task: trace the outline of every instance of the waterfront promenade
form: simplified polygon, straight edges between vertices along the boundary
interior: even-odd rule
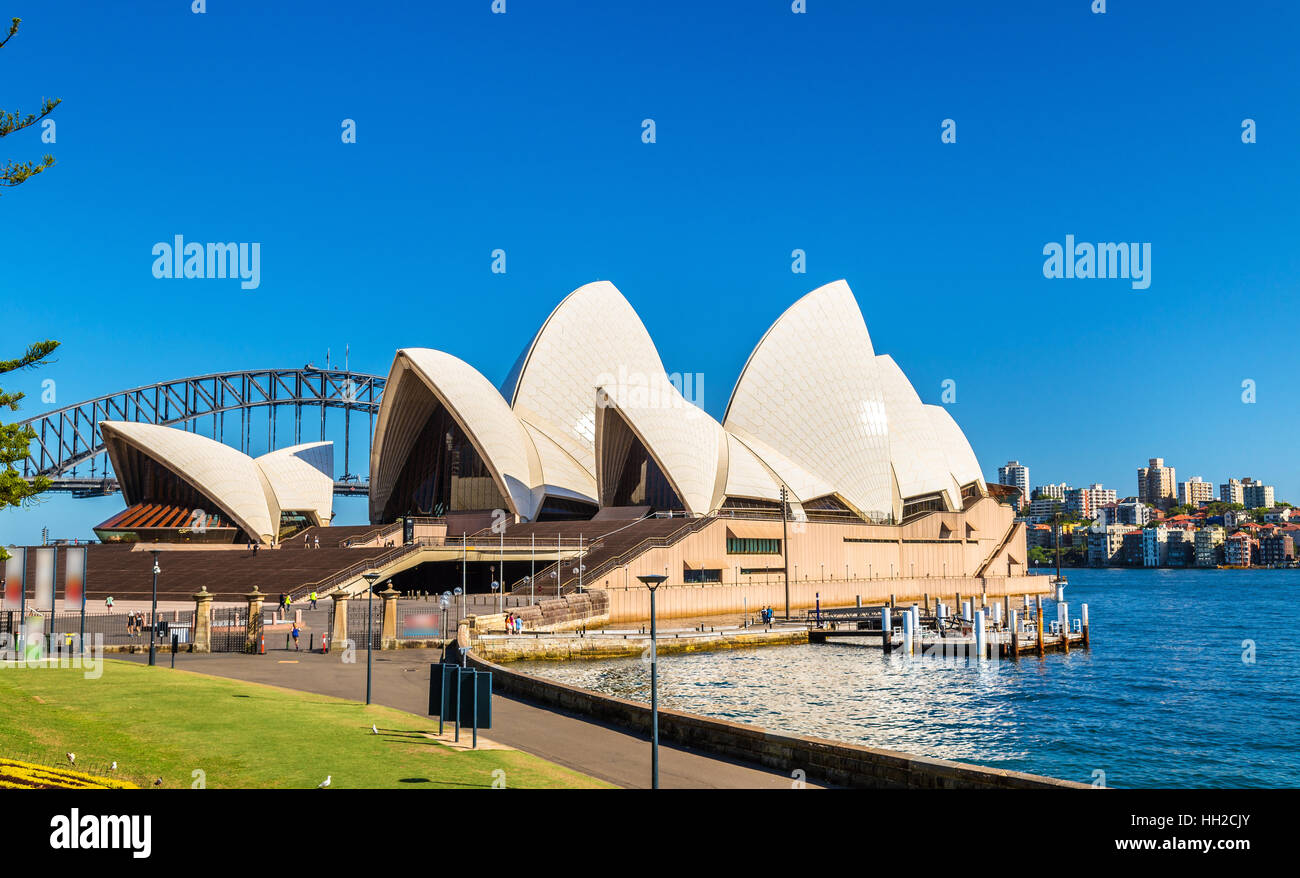
[[[650,744],[645,736],[503,696],[493,695],[493,728],[482,732],[483,737],[626,788],[649,788],[651,772]],[[261,656],[234,654],[178,654],[177,668],[355,700],[364,700],[366,669],[363,653],[355,664],[343,664],[336,655],[302,653]],[[794,781],[786,774],[661,744],[660,771],[662,788],[747,788],[790,789]],[[423,716],[428,708],[429,664],[441,660],[441,651],[420,649],[381,652],[374,655],[373,702]],[[306,746],[327,747],[327,742],[304,742]],[[143,656],[120,656],[141,661]],[[806,782],[808,789],[818,785]]]

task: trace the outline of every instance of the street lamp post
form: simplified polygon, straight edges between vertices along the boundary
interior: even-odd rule
[[[651,651],[650,656],[651,684],[652,736],[652,789],[659,789],[659,750],[657,711],[657,641],[655,595],[657,587],[668,578],[664,575],[653,574],[637,576],[639,580],[648,587],[650,594]]]
[[[157,580],[160,570],[158,562],[159,550],[150,550],[154,561],[152,570],[153,578],[152,597],[150,621],[151,628],[148,665],[155,666],[156,662],[155,652],[156,632]]]
[[[363,578],[368,582],[367,595],[368,595],[367,608],[368,615],[367,622],[367,661],[366,704],[371,704],[372,688],[372,625],[373,615],[372,611],[373,599],[373,585],[380,575],[376,570],[363,574]]]

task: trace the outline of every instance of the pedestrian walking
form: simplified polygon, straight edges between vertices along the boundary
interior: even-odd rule
[[[310,592],[309,598],[311,609],[314,610],[317,608],[317,592],[314,590]]]
[[[320,549],[320,543],[319,536],[314,537],[314,543],[313,547],[316,549]]]
[[[286,605],[286,597],[285,593],[280,593],[277,604],[277,610],[283,613]]]
[[[105,598],[105,604],[107,613],[111,614],[113,612],[114,604],[114,599],[112,595],[110,595]]]

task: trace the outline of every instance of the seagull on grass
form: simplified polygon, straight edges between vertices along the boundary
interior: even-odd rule
[[[153,785],[157,786],[162,784],[162,778],[158,776],[153,783]]]
[[[71,752],[67,752],[66,756],[70,764],[75,764],[75,753]]]
[[[326,779],[318,785],[317,789],[323,789],[328,788],[331,784],[332,775],[327,775]]]
[[[377,728],[376,725],[372,724],[372,734],[374,735],[378,735],[379,733]]]
[[[117,762],[113,761],[110,766],[110,770],[115,771],[117,770],[118,766]]]

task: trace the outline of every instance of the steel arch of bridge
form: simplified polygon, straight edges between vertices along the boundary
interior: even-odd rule
[[[71,469],[106,452],[98,424],[107,419],[166,425],[188,424],[197,431],[199,418],[214,418],[213,435],[225,441],[225,415],[239,415],[239,450],[249,453],[252,410],[267,408],[268,450],[275,447],[277,409],[293,407],[295,445],[302,442],[303,408],[319,407],[321,438],[325,435],[326,414],[329,408],[343,409],[345,420],[344,457],[345,475],[349,471],[350,415],[355,412],[369,416],[371,436],[386,379],[381,376],[342,370],[304,368],[278,370],[247,370],[197,376],[135,388],[67,406],[22,422],[34,431],[30,455],[22,463],[23,477],[45,476],[55,481],[54,488],[89,489],[96,479],[69,479],[64,475]],[[350,489],[338,482],[335,489],[350,493],[364,493],[364,483]],[[114,489],[105,479],[104,489]]]

